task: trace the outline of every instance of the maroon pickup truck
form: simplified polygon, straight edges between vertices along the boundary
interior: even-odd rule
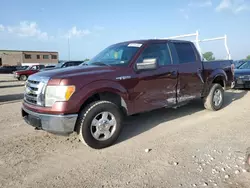
[[[205,108],[215,111],[222,108],[224,97],[224,90],[231,87],[231,83],[233,79],[233,71],[232,61],[228,60],[223,61],[203,62],[193,43],[185,41],[165,40],[140,40],[115,44],[105,49],[84,65],[76,67],[64,69],[46,71],[38,73],[29,77],[26,83],[26,87],[22,109],[22,116],[26,122],[34,127],[53,133],[63,135],[77,132],[81,141],[91,147],[97,149],[107,147],[113,144],[119,136],[122,129],[122,119],[124,116],[136,114],[160,108],[166,107],[170,108],[183,105],[192,100],[198,98],[203,100]]]
[[[21,70],[13,72],[14,77],[17,78],[17,79],[22,81],[26,81],[29,76],[38,72],[42,69],[46,67],[43,65],[34,65],[32,66],[31,66],[24,70]]]

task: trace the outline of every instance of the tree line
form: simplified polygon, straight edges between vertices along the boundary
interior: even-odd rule
[[[210,52],[206,52],[203,54],[203,58],[208,61],[213,61],[217,59],[215,58],[213,52],[209,51]],[[249,55],[244,59],[242,60],[250,60],[250,55]]]

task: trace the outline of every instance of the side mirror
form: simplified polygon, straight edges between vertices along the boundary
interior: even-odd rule
[[[155,58],[152,58],[148,59],[144,59],[142,63],[138,63],[136,64],[136,68],[138,71],[143,70],[153,70],[157,68],[157,59]]]

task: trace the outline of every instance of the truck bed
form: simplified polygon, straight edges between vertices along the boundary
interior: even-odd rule
[[[220,70],[224,70],[226,73],[228,79],[226,83],[226,87],[229,88],[231,87],[231,83],[233,80],[232,66],[233,62],[232,60],[218,60],[214,61],[203,61],[203,66],[205,77],[209,75],[213,72],[219,72]]]

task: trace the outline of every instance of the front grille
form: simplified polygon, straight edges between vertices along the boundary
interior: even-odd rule
[[[44,104],[44,96],[45,88],[49,79],[48,78],[40,77],[35,75],[31,75],[28,79],[25,86],[24,100],[28,103],[36,105],[43,106]]]

